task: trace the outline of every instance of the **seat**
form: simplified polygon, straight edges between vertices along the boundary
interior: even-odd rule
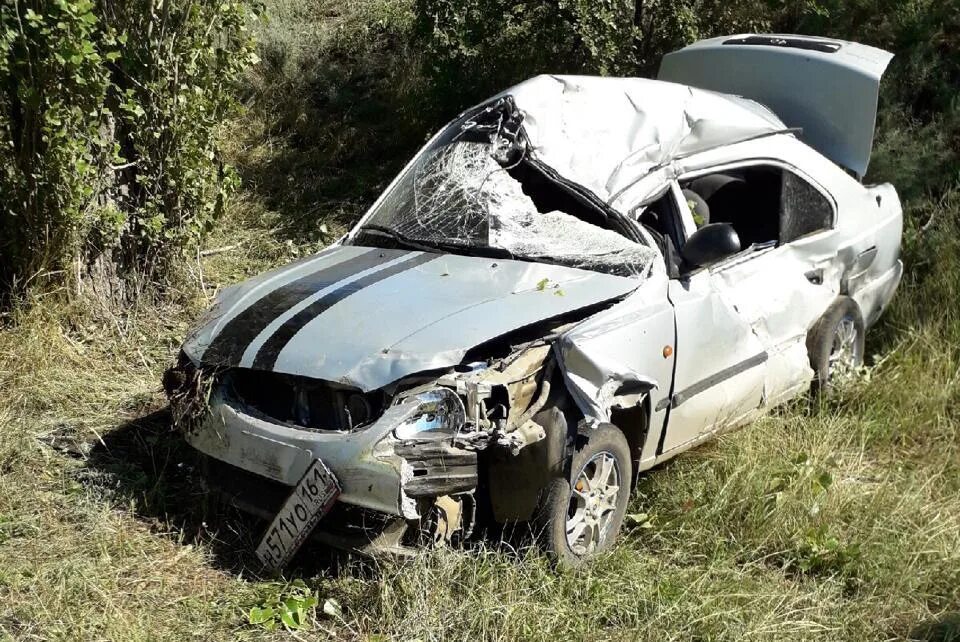
[[[742,178],[724,174],[714,174],[696,179],[687,186],[688,190],[700,196],[707,203],[710,223],[728,223],[733,226],[745,248],[757,243],[764,243],[777,240],[779,226],[778,203],[779,195],[767,188],[766,181],[762,181],[757,185]]]

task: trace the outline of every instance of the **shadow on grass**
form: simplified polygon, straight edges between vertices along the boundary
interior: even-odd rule
[[[201,544],[212,551],[215,565],[222,570],[238,572],[253,564],[248,543],[250,530],[243,515],[224,515],[218,518],[201,476],[199,457],[172,428],[169,411],[165,408],[133,420],[104,435],[102,439],[94,444],[87,456],[87,466],[82,477],[88,488],[105,499],[129,508],[155,531],[182,543]]]
[[[86,486],[103,499],[127,508],[156,533],[183,544],[201,545],[211,552],[213,567],[234,575],[267,579],[275,577],[262,568],[254,553],[266,525],[264,521],[221,503],[215,494],[210,492],[204,478],[202,456],[189,446],[178,432],[172,428],[169,410],[164,408],[133,420],[104,435],[102,440],[95,443],[86,456],[87,465],[81,477]],[[349,555],[309,540],[282,574],[286,579],[315,577],[319,575],[334,577],[348,569],[352,575],[374,573],[374,566],[360,563]]]
[[[926,642],[960,642],[960,612],[951,612],[933,620],[922,623],[911,630],[908,635],[908,639]]]

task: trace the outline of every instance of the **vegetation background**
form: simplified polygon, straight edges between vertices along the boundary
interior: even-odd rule
[[[0,7],[0,634],[9,639],[506,639],[697,639],[960,640],[960,8],[959,0],[543,0],[267,0],[4,0]],[[893,181],[905,201],[907,275],[892,308],[868,339],[868,377],[822,404],[798,403],[646,475],[632,504],[628,530],[616,550],[581,572],[553,572],[536,552],[489,544],[470,551],[434,551],[408,562],[357,563],[308,548],[281,579],[260,576],[251,556],[259,526],[240,514],[210,512],[187,450],[170,428],[158,382],[188,326],[222,286],[323,246],[349,227],[427,136],[460,109],[520,79],[545,71],[651,75],[663,53],[701,37],[744,31],[798,32],[853,39],[897,53],[883,88],[877,144],[869,181]]]

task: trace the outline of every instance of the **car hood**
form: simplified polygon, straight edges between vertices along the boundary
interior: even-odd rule
[[[626,295],[638,287],[642,280],[547,264],[443,254],[338,245],[319,254],[226,289],[184,344],[184,350],[192,360],[216,367],[241,367],[299,375],[342,383],[368,392],[420,371],[450,367],[460,363],[469,349],[523,327]]]

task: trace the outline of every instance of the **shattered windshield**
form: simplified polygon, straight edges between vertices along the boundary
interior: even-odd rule
[[[408,168],[358,231],[355,243],[378,244],[386,238],[399,245],[456,252],[499,255],[540,261],[628,276],[647,274],[657,253],[650,247],[623,234],[623,221],[615,220],[531,159],[520,124],[522,118],[507,98],[464,117],[447,128],[413,164]]]

